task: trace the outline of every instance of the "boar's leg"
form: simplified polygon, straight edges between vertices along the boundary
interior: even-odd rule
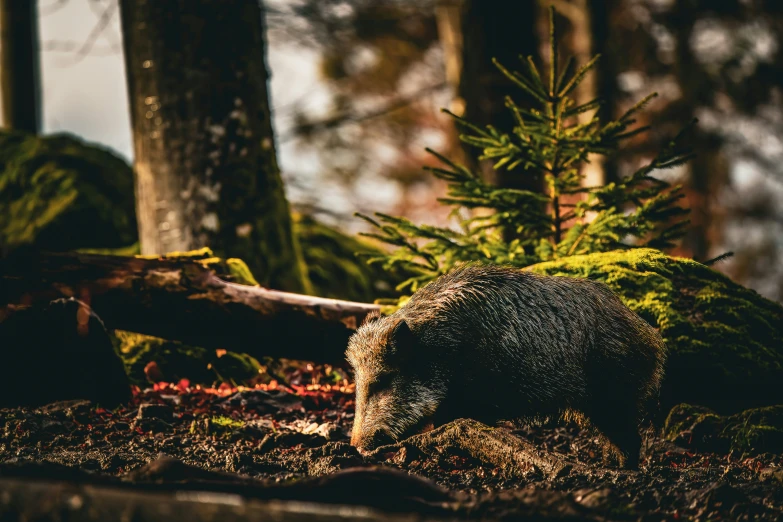
[[[620,455],[623,467],[630,469],[638,469],[638,464],[641,445],[641,438],[638,428],[638,415],[636,405],[618,404],[614,401],[602,403],[599,411],[591,412],[590,419],[593,425],[597,428]]]

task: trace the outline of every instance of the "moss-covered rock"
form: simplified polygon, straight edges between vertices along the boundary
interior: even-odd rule
[[[543,274],[579,277],[602,281],[609,285],[627,305],[660,331],[667,343],[669,354],[662,394],[662,404],[669,407],[682,402],[706,405],[721,413],[735,413],[749,407],[783,404],[783,307],[736,283],[720,273],[690,259],[671,257],[652,249],[633,249],[629,250],[576,256],[531,266],[527,269]]]
[[[733,415],[722,416],[707,408],[681,403],[673,408],[666,420],[664,428],[665,438],[681,446],[703,452],[712,452],[724,454],[729,452],[742,456],[756,455],[762,453],[783,453],[783,405],[749,409]]]
[[[400,295],[394,288],[407,278],[407,274],[390,274],[377,265],[370,265],[356,256],[356,252],[378,253],[379,249],[367,241],[344,234],[305,215],[294,214],[294,230],[298,236],[314,292],[317,296],[365,302],[370,302],[378,298],[392,298]]]
[[[132,169],[123,159],[104,148],[84,142],[70,135],[62,134],[40,137],[17,132],[1,131],[0,136],[0,245],[7,252],[22,246],[31,246],[53,250],[68,250],[83,247],[120,247],[132,244],[137,240]]]
[[[175,383],[181,379],[188,379],[191,383],[209,385],[217,382],[246,383],[258,376],[262,369],[258,361],[249,355],[221,350],[210,350],[198,347],[188,346],[175,341],[168,341],[160,338],[124,331],[115,331],[119,352],[131,381],[138,385],[147,385],[145,367],[152,362],[156,362],[162,380]]]

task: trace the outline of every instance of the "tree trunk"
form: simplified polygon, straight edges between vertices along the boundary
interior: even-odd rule
[[[593,1],[586,1],[590,23],[590,32],[592,36],[591,56],[600,53],[601,57],[595,69],[595,95],[604,101],[598,113],[602,121],[607,122],[615,118],[617,94],[617,78],[616,53],[622,52],[621,45],[616,42],[612,41],[610,28],[614,26],[613,16],[619,3],[617,0]],[[602,183],[609,183],[618,181],[618,170],[616,158],[605,156],[602,160]]]
[[[13,305],[37,305],[62,297],[74,297],[88,303],[109,329],[127,330],[207,348],[223,348],[260,357],[269,356],[337,364],[344,363],[344,353],[349,337],[368,314],[380,308],[376,305],[306,296],[227,282],[217,277],[213,271],[199,263],[186,258],[154,259],[83,254],[23,254],[0,260],[0,320],[4,315],[3,306],[13,311]]]
[[[683,254],[700,261],[708,258],[711,250],[711,231],[714,225],[711,204],[714,190],[724,185],[728,170],[727,164],[721,150],[722,139],[715,135],[711,135],[696,127],[694,135],[688,140],[698,155],[688,163],[689,179],[686,185],[687,201],[690,211],[690,222],[687,234],[682,242]],[[712,105],[710,84],[706,75],[693,53],[690,44],[696,20],[710,8],[691,2],[681,2],[676,4],[671,18],[680,22],[673,28],[676,39],[676,53],[675,72],[682,96],[677,113],[680,117],[681,126],[694,119],[696,107]]]
[[[615,2],[611,0],[592,2],[586,0],[556,1],[554,6],[561,17],[555,23],[566,30],[560,32],[564,39],[558,44],[568,46],[568,54],[574,56],[577,67],[585,64],[597,54],[602,55],[598,63],[584,78],[574,91],[574,98],[577,104],[584,104],[601,97],[604,103],[598,111],[602,121],[606,123],[614,118],[614,98],[613,87],[616,80],[612,63],[612,54],[608,53],[609,33],[608,16]],[[582,186],[587,187],[601,186],[611,180],[616,182],[616,165],[613,159],[596,154],[590,154],[587,162],[582,167]],[[586,124],[594,117],[594,111],[582,112],[577,116],[579,123]],[[572,204],[584,199],[584,195],[563,198]],[[595,216],[595,212],[587,212],[586,221],[592,220]],[[547,12],[546,27],[549,22]]]
[[[18,130],[38,135],[41,125],[40,102],[40,67],[38,51],[38,33],[37,0],[0,0],[0,65],[2,69],[2,89],[3,121],[5,129]]]
[[[569,3],[562,2],[554,4],[556,8],[569,7],[561,13],[568,19],[569,25],[571,54],[575,57],[577,66],[585,65],[596,53],[593,37],[595,22],[592,15],[597,8],[588,4],[596,4],[587,0],[575,0]],[[586,187],[597,186],[604,184],[603,157],[592,153],[589,158],[589,163],[585,163],[582,167],[582,185]],[[585,77],[575,90],[574,95],[575,100],[578,105],[588,103],[598,97],[598,71],[595,67]],[[578,115],[578,120],[580,124],[588,123],[593,117],[593,110]],[[599,2],[603,5],[607,2]],[[606,9],[605,5],[602,9]]]
[[[514,125],[513,115],[505,106],[505,96],[511,96],[520,106],[525,106],[525,94],[499,71],[492,61],[494,57],[507,68],[518,71],[521,67],[520,56],[538,56],[538,38],[535,30],[537,9],[535,1],[506,2],[485,0],[464,0],[461,13],[462,45],[462,67],[460,76],[459,95],[464,101],[465,107],[464,117],[471,123],[481,126],[492,125],[502,132],[512,132]],[[520,169],[510,172],[504,170],[493,172],[491,161],[479,161],[478,157],[483,152],[471,146],[467,152],[472,164],[501,187],[543,192],[543,177]]]
[[[164,1],[120,0],[127,76],[135,147],[135,181],[141,249],[145,255],[210,246],[224,257],[244,258],[262,285],[297,292],[309,291],[300,249],[292,232],[292,223],[276,159],[268,95],[263,16],[257,0],[170,0]]]

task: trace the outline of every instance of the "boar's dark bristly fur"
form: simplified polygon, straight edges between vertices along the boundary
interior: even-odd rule
[[[351,338],[346,354],[356,380],[356,412],[351,444],[365,450],[420,432],[424,427],[466,416],[489,424],[502,420],[542,418],[570,414],[587,419],[616,447],[627,467],[636,467],[641,444],[639,427],[648,405],[656,401],[666,355],[665,345],[659,333],[625,305],[605,284],[591,280],[543,276],[513,268],[493,266],[467,265],[454,270],[420,289],[394,314],[384,317],[376,314],[366,320]]]

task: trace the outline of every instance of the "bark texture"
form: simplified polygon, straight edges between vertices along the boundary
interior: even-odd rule
[[[120,0],[130,104],[135,147],[135,180],[141,249],[143,254],[157,254],[209,246],[224,256],[245,259],[262,285],[295,292],[309,291],[300,249],[292,232],[292,223],[276,159],[268,93],[263,14],[256,0],[174,0],[163,2],[144,0]]]
[[[40,67],[38,53],[37,0],[0,0],[0,56],[3,115],[4,128],[36,134],[40,131]]]

